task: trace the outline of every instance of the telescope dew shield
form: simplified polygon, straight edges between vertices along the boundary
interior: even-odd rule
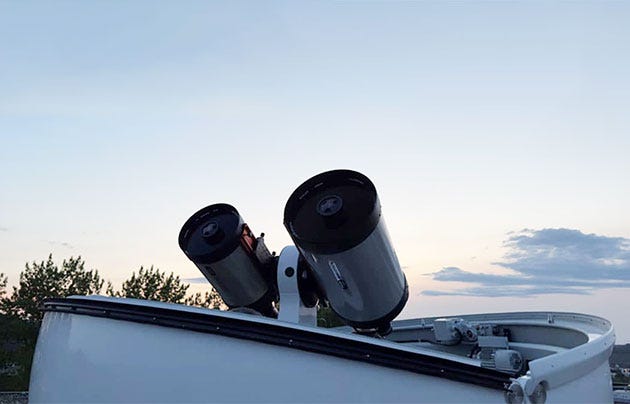
[[[374,184],[365,175],[349,170],[335,170],[320,174],[306,181],[295,190],[287,202],[284,213],[284,224],[296,245],[313,270],[316,279],[323,289],[332,309],[348,324],[360,330],[377,329],[386,332],[390,327],[390,323],[402,310],[408,298],[408,286],[394,250],[384,221],[381,215],[381,207]]]
[[[256,240],[236,209],[229,204],[215,204],[204,208],[193,215],[183,226],[179,235],[179,245],[186,255],[199,269],[221,296],[223,300],[230,308],[247,306],[265,313],[271,304],[269,287],[261,271],[261,265],[255,257],[254,250]]]

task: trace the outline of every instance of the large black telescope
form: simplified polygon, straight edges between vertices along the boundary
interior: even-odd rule
[[[335,170],[322,173],[306,181],[295,190],[287,202],[284,213],[284,224],[301,253],[313,270],[314,275],[331,307],[346,323],[360,330],[375,330],[382,334],[388,332],[391,322],[402,310],[408,298],[408,286],[391,243],[381,212],[381,205],[374,185],[365,175],[349,170]]]

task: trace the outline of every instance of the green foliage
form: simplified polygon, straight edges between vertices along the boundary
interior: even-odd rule
[[[137,274],[133,272],[131,278],[123,282],[121,291],[115,291],[110,283],[108,283],[106,293],[111,296],[133,298],[159,301],[175,303],[183,303],[188,289],[189,285],[181,282],[179,276],[175,276],[172,272],[167,276],[166,273],[152,266],[148,270],[141,266]]]
[[[2,273],[0,273],[0,302],[4,297],[4,296],[6,293],[6,288],[8,280],[6,276]],[[0,309],[1,311],[1,306]]]
[[[345,324],[334,312],[330,307],[326,306],[318,305],[317,316],[317,323],[319,327],[331,328],[333,327],[344,326]]]
[[[0,314],[0,390],[9,391],[23,391],[28,390],[32,360],[39,327],[37,323],[23,320],[13,316],[8,316]]]
[[[218,309],[226,307],[221,297],[217,291],[213,289],[209,290],[203,295],[198,292],[193,295],[188,297],[184,300],[184,304],[194,306],[209,308],[214,309]]]
[[[96,270],[85,270],[85,263],[80,256],[67,259],[63,261],[61,267],[54,263],[51,253],[47,260],[39,263],[26,264],[25,269],[20,275],[19,285],[13,288],[11,297],[3,298],[0,304],[1,310],[11,316],[15,316],[27,321],[41,322],[43,314],[38,308],[45,298],[59,298],[74,295],[81,295],[98,294],[102,288],[103,282]]]

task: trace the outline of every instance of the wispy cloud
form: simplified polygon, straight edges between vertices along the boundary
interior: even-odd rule
[[[71,244],[67,242],[52,241],[50,240],[47,242],[51,245],[57,245],[68,248],[69,249],[74,249],[74,246]]]
[[[427,290],[422,292],[423,295],[432,296],[462,296],[485,297],[530,297],[543,294],[589,294],[589,290],[577,288],[551,287],[540,285],[542,286],[510,286],[494,287],[485,286],[464,288],[452,291],[445,291]]]
[[[449,291],[426,290],[421,293],[427,295],[502,296],[528,296],[544,294],[586,294],[595,289],[618,287],[630,287],[630,239],[582,233],[580,230],[562,229],[525,230],[512,234],[504,244],[510,249],[502,261],[493,264],[512,270],[516,274],[504,275],[471,272],[455,267],[447,267],[430,275],[437,281],[470,283],[477,285]]]
[[[0,232],[8,232],[8,228],[0,226]]]

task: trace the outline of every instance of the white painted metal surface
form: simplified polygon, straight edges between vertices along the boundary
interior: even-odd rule
[[[317,326],[317,311],[316,307],[307,307],[304,305],[299,292],[298,279],[298,270],[299,252],[295,246],[287,246],[281,252],[277,267],[277,282],[280,295],[280,302],[282,309],[279,313],[278,320],[299,324],[308,325],[313,327]]]
[[[38,341],[31,375],[30,402],[228,402],[505,402],[503,392],[479,386],[304,350],[213,334],[67,312],[48,312],[45,316]],[[526,339],[511,346],[525,345],[532,352],[546,352],[545,356],[529,360],[529,372],[515,380],[525,391],[524,403],[531,402],[527,396],[540,384],[546,389],[546,402],[613,402],[612,389],[607,361],[614,342],[614,328],[605,320],[585,315],[558,313],[506,313],[456,317],[472,321],[489,321],[511,325],[519,333],[515,339]],[[204,314],[220,318],[246,321],[252,325],[279,324],[297,331],[309,330],[324,338],[331,336],[370,343],[373,347],[392,347],[404,354],[421,353],[470,365],[479,361],[423,343],[403,343],[350,334],[344,329],[320,329],[241,313],[223,312],[162,303],[99,297],[90,297],[94,301],[123,301],[137,306],[174,309],[184,313]],[[394,321],[394,334],[412,333],[432,320],[431,319]],[[577,346],[556,346],[572,339]],[[562,333],[570,337],[563,342]]]
[[[43,324],[34,359],[29,396],[30,403],[69,402],[300,402],[502,402],[502,393],[498,391],[334,357],[244,340],[157,326],[64,313],[48,313]]]
[[[630,404],[630,390],[625,389],[623,390],[615,390],[613,391],[614,401],[615,404]]]

